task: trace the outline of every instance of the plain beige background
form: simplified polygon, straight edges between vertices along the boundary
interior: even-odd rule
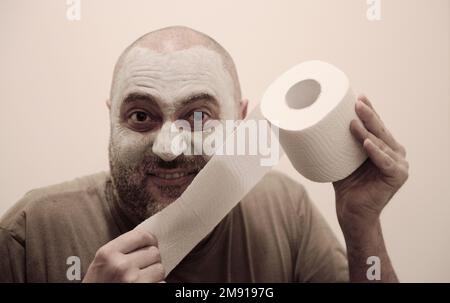
[[[254,105],[258,102],[266,86],[286,69],[304,60],[321,59],[335,64],[347,73],[355,90],[368,95],[398,140],[406,146],[411,167],[409,180],[384,211],[382,219],[387,246],[401,281],[450,281],[450,220],[449,51],[449,0],[381,0],[381,21],[367,21],[365,0],[263,1],[137,1],[81,0],[81,21],[66,20],[66,0],[0,0],[0,98],[1,102],[0,215],[16,202],[27,190],[107,169],[107,147],[109,132],[108,115],[104,102],[108,95],[113,66],[120,52],[131,42],[145,32],[169,25],[186,25],[209,34],[228,49],[236,61],[244,93]],[[335,216],[333,191],[330,184],[315,184],[303,179],[285,159],[277,167],[303,183],[342,241],[342,236]]]

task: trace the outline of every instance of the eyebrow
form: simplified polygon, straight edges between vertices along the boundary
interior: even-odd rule
[[[180,103],[181,106],[185,106],[195,102],[203,100],[207,100],[211,102],[212,103],[211,105],[219,107],[219,103],[217,99],[213,96],[210,94],[206,92],[201,92],[192,95],[186,98],[182,101]]]
[[[161,109],[158,103],[155,99],[154,97],[149,94],[141,92],[135,92],[127,95],[123,101],[121,105],[121,112],[122,112],[126,111],[128,107],[132,107],[133,105],[132,104],[136,102],[141,101],[145,102],[153,111],[160,115],[161,115]]]
[[[196,93],[186,98],[182,101],[181,100],[181,105],[187,105],[187,104],[202,100],[208,100],[212,102],[216,105],[219,105],[217,99],[213,96],[210,94],[206,92],[199,92],[201,93]],[[131,93],[127,95],[123,102],[127,103],[139,100],[147,101],[151,101],[152,102],[157,103],[153,96],[149,94],[140,92],[138,93]]]
[[[148,94],[144,93],[129,93],[123,101],[123,103],[128,103],[133,102],[138,100],[149,101],[153,103],[157,103],[156,102],[152,96]]]

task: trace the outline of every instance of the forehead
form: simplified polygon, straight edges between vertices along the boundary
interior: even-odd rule
[[[196,46],[190,48],[163,53],[140,47],[135,47],[127,53],[120,67],[117,75],[116,84],[120,96],[136,91],[145,90],[152,90],[158,94],[167,96],[180,93],[184,90],[204,90],[215,95],[219,95],[232,92],[232,78],[224,66],[221,56],[216,52],[201,46]]]

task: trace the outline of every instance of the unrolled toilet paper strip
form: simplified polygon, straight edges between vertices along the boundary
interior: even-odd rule
[[[367,157],[350,133],[349,126],[352,119],[357,119],[354,109],[355,100],[346,75],[330,64],[318,61],[310,61],[299,65],[288,71],[276,80],[267,90],[261,102],[261,111],[265,118],[272,124],[268,127],[273,134],[279,131],[280,143],[297,171],[314,181],[327,182],[337,181],[351,174]],[[162,260],[167,275],[197,244],[211,232],[214,228],[231,210],[263,177],[272,166],[262,166],[261,161],[264,156],[259,153],[255,155],[214,155],[179,198],[171,204],[136,227],[150,232],[157,237]],[[225,141],[225,145],[235,140],[237,129]],[[260,113],[254,112],[245,120],[262,118]]]
[[[260,164],[268,157],[258,151],[255,155],[216,155],[211,158],[179,198],[171,204],[136,227],[150,232],[157,237],[163,265],[167,274],[205,237],[211,232],[214,228],[231,210],[263,177],[273,166]],[[225,140],[223,150],[226,150],[226,146],[234,144],[241,127],[245,127],[247,121],[264,119],[257,108]],[[262,131],[261,127],[267,127],[265,131],[269,134],[273,144],[278,147],[277,132],[267,123],[263,125],[255,123],[258,127],[258,133]],[[279,149],[277,159],[282,156],[283,152]]]

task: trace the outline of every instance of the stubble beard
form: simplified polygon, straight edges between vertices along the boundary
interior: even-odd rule
[[[150,184],[148,173],[159,169],[173,169],[177,168],[186,169],[194,169],[199,172],[206,164],[207,160],[202,156],[186,156],[182,155],[171,161],[167,162],[156,156],[152,155],[144,156],[136,163],[131,163],[122,159],[112,143],[110,143],[109,152],[109,162],[111,174],[111,180],[116,198],[120,207],[133,221],[138,222],[142,221],[146,219],[160,211],[176,200],[185,190],[189,184],[165,186],[161,186],[154,184]]]

